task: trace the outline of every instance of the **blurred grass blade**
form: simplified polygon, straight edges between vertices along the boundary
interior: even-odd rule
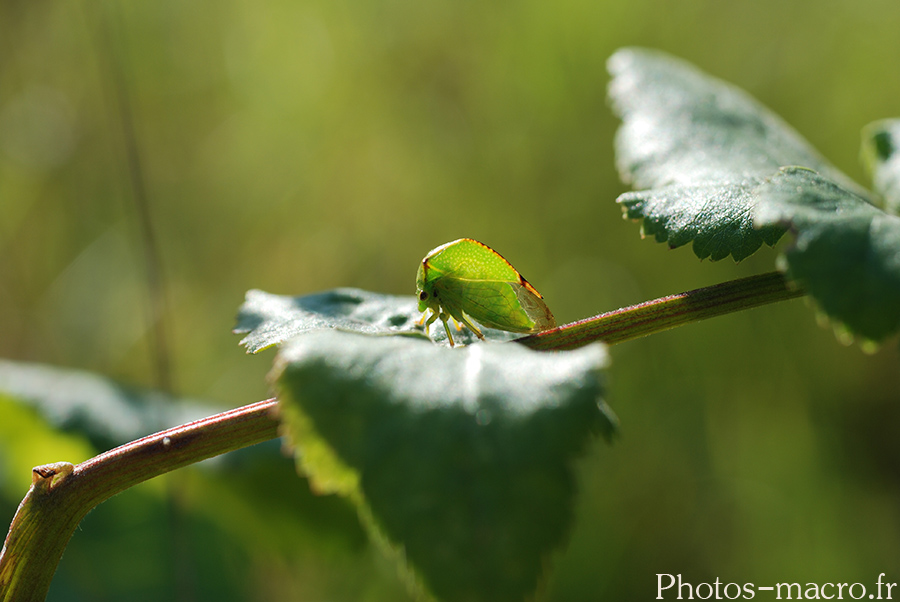
[[[900,119],[888,119],[871,123],[863,129],[863,140],[862,153],[863,161],[872,178],[874,189],[884,198],[884,208],[895,214],[900,213]]]
[[[386,539],[432,593],[442,600],[519,601],[534,592],[547,555],[562,542],[570,524],[575,486],[571,463],[595,432],[611,437],[617,421],[602,399],[601,371],[608,361],[604,347],[595,344],[572,352],[538,353],[517,345],[473,345],[452,350],[415,337],[376,337],[324,329],[298,337],[281,347],[274,375],[284,422],[296,447],[297,463],[320,491],[337,491],[352,498],[378,540]]]

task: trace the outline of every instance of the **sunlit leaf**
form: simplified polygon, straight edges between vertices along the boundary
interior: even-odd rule
[[[371,336],[323,329],[293,339],[280,349],[275,374],[281,408],[301,466],[319,490],[341,492],[355,501],[370,527],[401,553],[426,588],[443,600],[520,600],[535,589],[546,556],[563,541],[571,518],[575,485],[571,463],[594,433],[613,434],[616,420],[602,399],[601,370],[607,362],[603,346],[593,345],[576,351],[552,353],[535,352],[518,345],[475,344],[453,350],[417,337]]]
[[[784,166],[798,165],[811,168],[861,196],[867,194],[827,162],[790,126],[740,89],[705,74],[685,62],[659,52],[628,47],[613,54],[607,65],[613,77],[608,90],[615,111],[623,121],[616,137],[617,165],[623,180],[641,190],[618,197],[630,219],[643,219],[642,232],[674,247],[693,242],[693,249],[699,258],[721,259],[729,255],[739,261],[756,251],[764,243],[773,245],[785,231],[780,225],[754,226],[752,210],[757,201],[756,188]]]
[[[623,179],[649,189],[620,196],[628,217],[643,219],[643,231],[674,247],[691,242],[698,257],[719,259],[731,254],[737,261],[751,254],[764,242],[773,245],[788,228],[796,237],[780,261],[787,274],[810,294],[824,313],[851,333],[867,340],[880,342],[900,328],[900,220],[874,206],[870,195],[825,161],[793,129],[745,93],[665,54],[639,49],[623,49],[610,58],[610,97],[623,122],[616,141],[617,158]],[[900,207],[900,120],[873,123],[864,133],[864,151],[877,188],[890,208]]]
[[[240,308],[234,332],[247,335],[240,342],[252,354],[286,341],[299,334],[320,329],[334,329],[369,334],[404,334],[422,336],[424,331],[417,324],[422,316],[414,296],[397,296],[380,294],[353,288],[342,288],[320,293],[302,296],[281,296],[257,290],[248,291],[245,302]],[[510,340],[517,335],[493,329],[484,329],[485,338],[499,342]],[[470,331],[464,329],[454,336],[460,343],[467,344],[476,340]],[[434,326],[430,333],[434,340],[440,342],[448,341],[444,328]]]
[[[886,213],[818,174],[804,169],[790,168],[784,170],[758,190],[759,201],[755,213],[757,221],[764,225],[778,224],[786,226],[795,234],[795,242],[783,253],[784,262],[788,275],[805,288],[829,317],[842,323],[853,333],[871,341],[879,342],[900,330],[900,217]]]

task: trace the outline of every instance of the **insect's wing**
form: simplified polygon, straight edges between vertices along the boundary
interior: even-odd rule
[[[549,309],[539,296],[518,282],[490,280],[474,280],[445,276],[434,282],[444,309],[459,320],[458,312],[463,311],[484,326],[515,332],[527,333],[536,332],[555,326],[555,321]]]
[[[445,310],[461,322],[459,313],[464,312],[485,326],[516,332],[531,332],[534,324],[522,308],[515,293],[509,282],[489,280],[472,280],[446,276],[435,281],[435,286]]]
[[[524,284],[518,283],[510,283],[516,292],[517,297],[523,310],[534,323],[533,332],[538,332],[556,327],[556,321],[552,313],[540,295],[526,280]]]

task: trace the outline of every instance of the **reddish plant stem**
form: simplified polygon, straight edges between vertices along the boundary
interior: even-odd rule
[[[770,272],[661,298],[602,314],[515,340],[535,350],[559,350],[576,348],[598,341],[611,345],[656,333],[689,323],[804,295],[805,291],[788,282],[780,272]]]
[[[273,413],[276,400],[267,400],[172,428],[134,441],[99,455],[76,466],[62,462],[33,469],[33,484],[18,508],[0,556],[0,602],[39,602],[44,600],[60,558],[78,523],[95,506],[134,485],[165,473],[215,456],[278,437],[278,422]]]

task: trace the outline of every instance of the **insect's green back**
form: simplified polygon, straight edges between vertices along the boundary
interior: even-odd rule
[[[429,253],[423,262],[426,266],[426,282],[431,281],[447,273],[452,273],[456,278],[475,280],[518,281],[522,276],[498,253],[486,245],[473,239],[459,239],[436,248]]]
[[[447,328],[447,317],[451,316],[459,323],[465,325],[481,338],[481,334],[470,318],[486,326],[508,331],[526,333],[538,332],[555,327],[555,319],[539,293],[498,253],[486,245],[472,239],[460,239],[435,248],[422,260],[417,275],[417,290],[420,311],[432,310],[433,314],[426,326],[439,317]]]

